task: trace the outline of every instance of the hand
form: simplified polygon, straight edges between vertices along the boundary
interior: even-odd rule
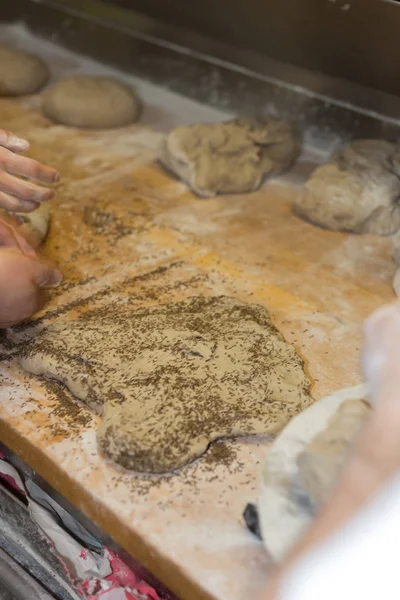
[[[11,327],[29,318],[43,306],[45,298],[43,292],[44,288],[55,286],[60,283],[62,276],[60,272],[40,262],[32,256],[26,256],[19,248],[2,246],[0,250],[0,328]]]
[[[317,516],[300,541],[273,575],[261,600],[276,600],[281,596],[280,591],[285,581],[298,560],[309,553],[318,550],[318,545],[333,538],[366,504],[371,501],[395,474],[399,472],[400,462],[400,443],[399,439],[400,423],[399,397],[398,388],[400,368],[400,303],[381,307],[369,317],[364,326],[365,337],[363,358],[364,370],[369,387],[369,398],[373,406],[370,416],[359,434],[330,499]],[[333,546],[332,556],[341,556],[337,546]],[[377,547],[377,559],[382,551]],[[368,525],[366,520],[362,527]]]
[[[36,258],[36,253],[34,249],[24,237],[18,233],[17,229],[20,224],[17,216],[13,217],[9,215],[4,215],[0,219],[0,247],[4,246],[19,249],[24,254]]]
[[[47,184],[53,184],[59,181],[60,177],[57,171],[29,158],[19,155],[29,148],[29,143],[4,130],[0,130],[0,207],[13,212],[31,212],[42,202],[50,199],[54,195],[54,191],[16,177],[18,175],[28,179],[32,179]]]

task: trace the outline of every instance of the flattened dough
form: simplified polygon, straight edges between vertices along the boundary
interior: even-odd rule
[[[43,87],[48,81],[50,74],[47,65],[37,56],[20,50],[9,48],[5,46],[0,46],[0,96],[18,96],[35,93]]]
[[[135,121],[139,115],[139,102],[132,90],[123,84],[111,78],[104,77],[82,76],[69,77],[59,81],[45,93],[43,101],[43,110],[45,115],[56,122],[71,126],[86,128],[112,128],[127,125]]]
[[[280,430],[290,419],[311,403],[309,392],[310,382],[304,370],[303,361],[273,325],[266,310],[260,306],[246,304],[224,296],[211,298],[196,297],[180,302],[131,311],[122,302],[94,309],[69,322],[51,325],[22,347],[20,361],[23,368],[36,375],[45,375],[62,381],[76,397],[89,404],[104,419],[97,435],[99,446],[106,455],[123,466],[141,472],[164,473],[182,466],[201,455],[212,441],[222,437],[253,434],[273,434]]]
[[[257,190],[267,176],[279,174],[288,168],[297,157],[300,151],[300,146],[296,135],[291,125],[285,121],[273,119],[240,118],[228,122],[216,124],[198,124],[174,129],[164,140],[160,159],[164,166],[186,182],[197,195],[204,197],[211,197],[218,194],[243,193]]]
[[[333,156],[330,163],[315,170],[294,203],[293,210],[299,216],[319,226],[332,230],[359,233],[371,233],[381,235],[393,235],[400,227],[400,179],[396,173],[400,173],[397,146],[381,140],[357,140]]]
[[[317,509],[323,506],[330,497],[336,482],[360,430],[370,413],[371,409],[367,403],[361,400],[348,400],[341,405],[329,421],[328,426],[314,438],[297,458],[298,474],[298,479],[300,487]]]

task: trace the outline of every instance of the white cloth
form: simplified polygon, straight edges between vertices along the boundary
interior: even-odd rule
[[[400,600],[400,594],[400,473],[353,518],[343,527],[318,546],[295,566],[287,575],[278,600],[377,600]]]

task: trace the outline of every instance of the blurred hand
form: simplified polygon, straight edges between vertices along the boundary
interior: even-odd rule
[[[0,207],[13,212],[31,212],[42,202],[48,200],[54,195],[54,191],[31,182],[21,179],[17,176],[47,184],[56,184],[60,179],[59,174],[54,170],[34,160],[18,154],[25,151],[29,148],[29,143],[4,130],[0,129]]]
[[[43,288],[54,286],[60,282],[62,277],[59,271],[41,262],[38,258],[35,251],[13,225],[13,219],[6,217],[0,219],[0,328],[9,327],[29,318],[43,306],[45,300]]]
[[[62,276],[59,271],[39,261],[34,256],[25,254],[17,247],[1,246],[0,251],[0,328],[6,328],[17,324],[27,319],[42,308],[45,300],[43,292],[44,288],[55,286],[60,283]]]

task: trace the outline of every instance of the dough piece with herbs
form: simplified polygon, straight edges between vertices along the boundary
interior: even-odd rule
[[[164,140],[160,159],[164,166],[189,185],[196,194],[202,197],[210,197],[220,194],[242,193],[254,191],[260,187],[266,177],[276,175],[288,169],[300,153],[299,139],[290,123],[272,118],[261,119],[249,118],[239,118],[234,120],[217,124],[198,124],[174,129]]]
[[[21,366],[31,373],[57,379],[65,384],[75,396],[89,405],[103,420],[98,432],[98,444],[104,454],[124,467],[140,472],[165,473],[187,464],[204,453],[210,443],[219,438],[256,434],[275,434],[293,417],[312,402],[309,392],[310,384],[302,359],[273,325],[266,310],[262,306],[246,304],[232,298],[223,297],[196,297],[180,302],[133,310],[122,301],[90,310],[72,321],[48,326],[23,345],[20,357]]]

